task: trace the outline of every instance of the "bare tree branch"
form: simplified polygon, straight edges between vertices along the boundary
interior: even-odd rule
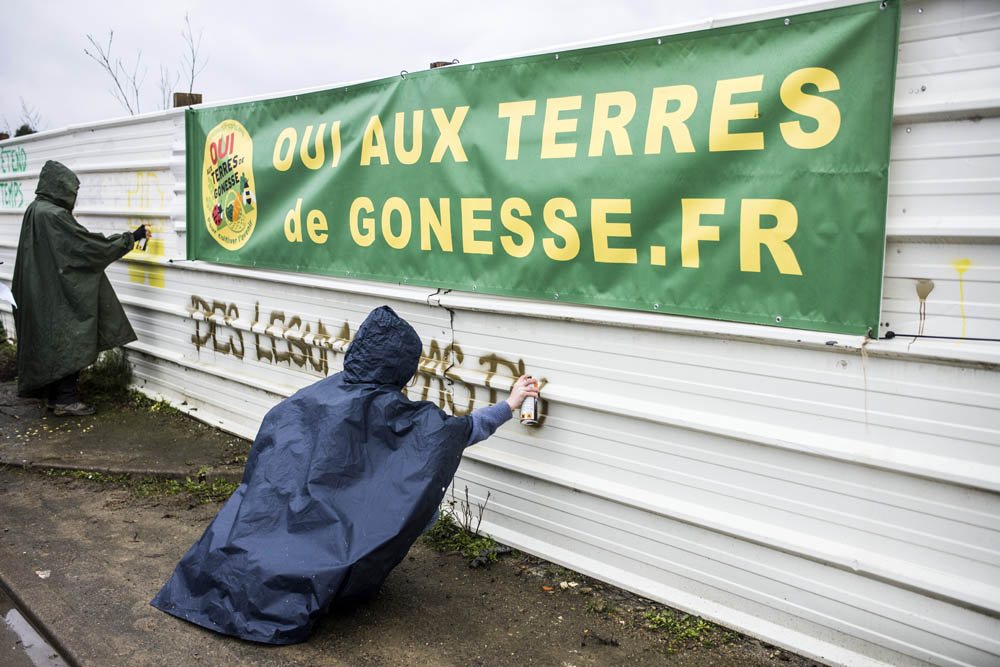
[[[29,126],[32,130],[37,131],[40,129],[42,118],[36,107],[29,107],[23,97],[20,98],[21,106],[21,121],[23,125]]]
[[[182,57],[182,61],[184,66],[184,70],[189,73],[188,84],[188,94],[193,93],[194,83],[197,76],[207,67],[208,61],[207,56],[204,62],[199,65],[199,61],[202,37],[203,30],[200,30],[196,39],[193,33],[189,16],[186,12],[185,17],[185,30],[181,32],[187,46],[187,51]]]
[[[162,65],[160,67],[160,79],[159,84],[160,98],[160,108],[164,110],[172,108],[172,94],[180,81],[181,73],[177,71],[176,76],[172,77],[169,68]]]
[[[131,116],[140,113],[139,90],[146,72],[139,76],[139,70],[141,59],[141,50],[137,53],[135,64],[130,74],[120,58],[112,60],[113,30],[109,30],[109,39],[106,47],[102,47],[91,34],[86,35],[94,50],[84,49],[85,54],[97,62],[112,79],[114,86],[110,92],[126,109]]]

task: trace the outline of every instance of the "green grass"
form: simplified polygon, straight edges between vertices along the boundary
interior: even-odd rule
[[[643,617],[647,627],[660,633],[668,641],[671,651],[696,642],[707,648],[714,647],[718,642],[729,643],[735,640],[736,636],[699,617],[667,609],[647,612]]]
[[[46,469],[38,472],[49,477],[68,477],[74,479],[121,486],[131,491],[133,495],[139,498],[155,498],[183,494],[187,495],[199,503],[219,502],[224,501],[238,488],[239,483],[219,478],[208,481],[193,480],[189,477],[184,480],[153,476],[134,477],[128,474],[118,475],[110,475],[95,471],[77,470]],[[203,469],[198,477],[203,477],[207,469]]]
[[[183,414],[164,400],[154,400],[134,389],[129,389],[125,397],[125,402],[128,407],[142,411],[148,411],[153,413],[176,414]]]

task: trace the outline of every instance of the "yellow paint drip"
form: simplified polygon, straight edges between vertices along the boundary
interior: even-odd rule
[[[962,276],[971,266],[971,261],[967,258],[952,261],[952,267],[958,272],[959,278],[960,302],[960,309],[962,321],[962,328],[961,337],[964,338],[966,333],[966,318],[964,310],[964,289]]]

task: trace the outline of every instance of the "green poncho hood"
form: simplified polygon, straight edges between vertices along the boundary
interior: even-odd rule
[[[134,246],[131,233],[108,236],[87,231],[71,214],[79,187],[79,179],[71,170],[58,162],[47,161],[41,170],[35,200],[28,206],[23,219],[16,257],[12,288],[18,307],[13,311],[18,341],[18,391],[23,395],[35,394],[48,384],[80,370],[94,362],[101,351],[136,340],[136,336],[104,272],[105,267],[128,252]]]
[[[75,204],[79,187],[79,180],[75,173],[61,163],[51,160],[46,162],[41,171],[38,185],[35,192],[36,198],[43,199],[71,212]]]

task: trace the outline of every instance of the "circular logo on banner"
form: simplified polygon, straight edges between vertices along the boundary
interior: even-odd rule
[[[257,205],[252,167],[253,157],[253,148],[251,136],[240,122],[228,118],[215,126],[207,135],[204,154],[202,192],[206,225],[211,235],[220,245],[229,250],[237,250],[245,244],[253,232],[257,217]]]

